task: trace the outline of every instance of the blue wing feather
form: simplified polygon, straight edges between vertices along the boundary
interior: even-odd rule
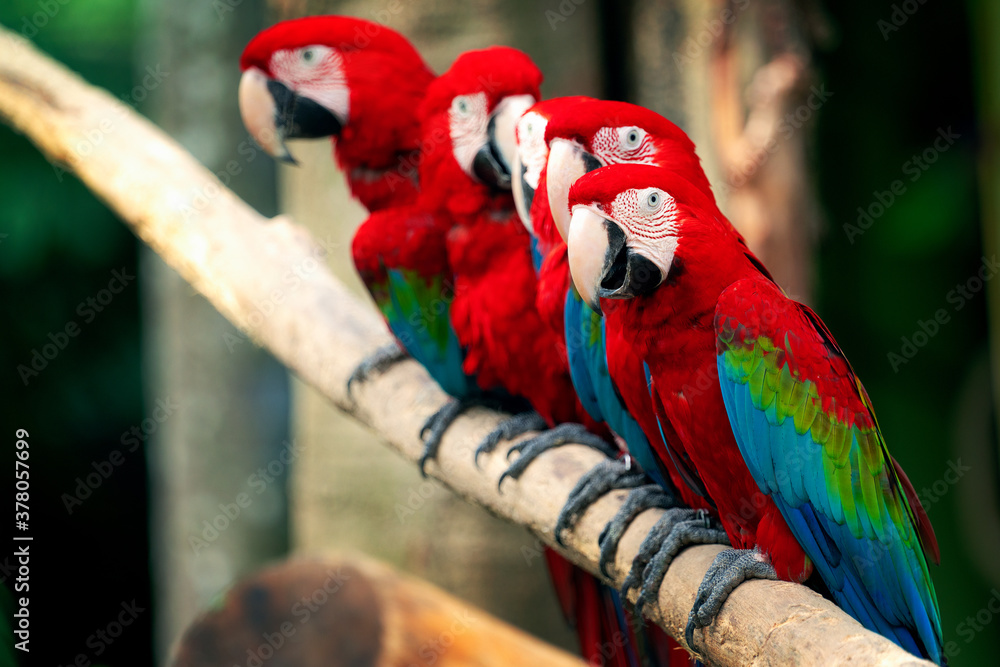
[[[668,489],[672,488],[666,479],[650,444],[640,425],[629,412],[611,377],[607,362],[605,322],[602,317],[586,304],[571,285],[566,296],[564,313],[565,317],[566,343],[572,382],[582,403],[590,416],[599,421],[604,421],[611,430],[625,440],[629,453],[646,473],[659,485]]]
[[[938,607],[914,519],[877,427],[862,431],[856,422],[849,425],[831,416],[796,424],[803,406],[791,399],[792,392],[805,390],[807,399],[820,406],[813,380],[787,375],[788,336],[757,339],[757,334],[742,328],[737,315],[755,307],[741,301],[724,310],[724,293],[717,316],[717,333],[723,325],[727,335],[721,336],[718,363],[721,392],[738,447],[760,489],[772,498],[794,535],[841,606],[869,628],[883,634],[911,652],[941,661],[941,631]],[[871,410],[862,388],[848,379],[837,386],[839,391],[858,390],[861,403]],[[842,355],[836,345],[817,334],[810,338],[824,344],[822,355]],[[836,402],[829,398],[823,415],[836,415]],[[805,343],[796,343],[797,354],[803,352]],[[804,328],[798,331],[806,340],[810,332]],[[784,349],[772,338],[784,338]],[[767,361],[762,357],[776,351]]]

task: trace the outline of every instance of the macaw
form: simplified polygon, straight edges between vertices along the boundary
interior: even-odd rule
[[[626,339],[650,369],[651,397],[700,477],[735,548],[721,552],[701,583],[686,629],[687,644],[693,648],[694,631],[710,624],[733,588],[749,577],[804,582],[815,568],[838,605],[864,625],[916,655],[942,662],[942,638],[939,610],[926,561],[940,561],[934,533],[908,479],[887,451],[867,394],[829,330],[811,309],[786,297],[762,269],[761,264],[716,215],[712,197],[678,171],[643,165],[612,165],[582,177],[571,187],[568,251],[573,279],[583,298],[609,320],[621,322]]]
[[[545,326],[535,306],[536,280],[528,235],[515,214],[510,188],[510,163],[514,149],[514,122],[537,98],[541,75],[528,57],[513,49],[497,47],[465,53],[429,87],[420,109],[423,122],[424,149],[420,165],[421,192],[412,214],[434,217],[443,231],[445,252],[450,272],[444,279],[451,291],[439,300],[462,357],[459,368],[470,380],[466,392],[450,392],[458,399],[430,419],[424,461],[433,458],[443,430],[459,412],[469,406],[497,400],[534,411],[522,411],[520,423],[500,428],[506,438],[532,428],[590,421],[574,395],[567,365],[559,352],[561,340]],[[606,452],[616,450],[604,439],[579,427],[580,440]]]
[[[347,175],[351,191],[372,213],[356,233],[352,248],[355,265],[397,338],[450,394],[463,398],[498,395],[517,400],[499,379],[517,351],[503,345],[510,339],[496,336],[489,317],[516,319],[532,306],[533,282],[524,289],[490,294],[483,269],[493,268],[495,278],[508,269],[513,277],[524,274],[520,258],[527,249],[527,235],[508,224],[511,208],[497,192],[509,184],[509,171],[496,136],[514,135],[505,129],[536,96],[540,75],[524,55],[509,49],[494,49],[460,58],[433,91],[428,91],[434,76],[405,38],[383,26],[345,17],[313,17],[280,23],[255,37],[244,53],[239,105],[246,125],[260,145],[278,159],[293,161],[284,144],[285,138],[333,136],[335,159]],[[613,592],[603,588],[590,576],[547,550],[546,557],[562,606],[577,626],[584,654],[597,659],[623,630]],[[567,404],[568,371],[559,371],[557,362],[552,381],[559,404]],[[520,321],[497,322],[496,331],[520,327],[524,336],[531,336],[533,323],[530,313]],[[614,656],[615,664],[635,664],[634,644],[628,641]],[[464,316],[458,323],[473,344],[460,343],[451,319],[453,305]],[[541,358],[550,352],[544,335],[528,353]],[[576,409],[556,404],[550,411],[553,421]],[[454,256],[467,273],[460,279],[451,265]],[[535,367],[545,386],[550,366]],[[477,308],[473,298],[485,298],[489,308]],[[431,191],[418,198],[421,180]],[[609,447],[599,436],[588,435],[594,443]],[[479,356],[468,368],[469,351]],[[501,83],[493,75],[508,70]],[[428,456],[437,442],[428,439]],[[523,102],[518,100],[517,90],[525,90]]]
[[[670,561],[682,546],[693,543],[729,543],[719,524],[714,506],[685,452],[669,445],[676,437],[667,421],[658,419],[648,388],[648,372],[634,348],[622,342],[626,332],[590,308],[572,288],[566,298],[567,327],[576,326],[579,332],[566,338],[589,343],[578,347],[570,346],[571,370],[595,385],[590,393],[603,401],[602,413],[612,415],[611,430],[632,434],[624,439],[642,467],[659,473],[658,484],[668,478],[688,509],[666,512],[643,544],[624,587],[626,591],[643,583],[637,609],[655,597]],[[657,165],[685,172],[700,190],[710,196],[712,190],[689,137],[672,122],[647,108],[624,102],[588,100],[576,104],[571,110],[552,114],[543,131],[548,149],[545,185],[553,226],[559,238],[565,238],[569,224],[568,196],[571,185],[585,173],[606,165],[628,163]],[[631,493],[621,513],[610,523],[602,539],[602,566],[613,559],[619,540],[632,517],[651,506],[663,506],[656,494],[639,488]],[[581,493],[573,499],[578,507],[593,501],[603,487],[594,487],[594,493]],[[731,231],[740,244],[744,241],[716,207],[711,210]],[[559,270],[569,272],[564,250]],[[621,412],[633,423],[621,424]],[[641,433],[650,434],[651,445]]]
[[[546,185],[548,147],[545,142],[545,129],[553,116],[575,115],[578,105],[600,104],[592,98],[578,96],[551,99],[536,103],[516,123],[517,148],[512,166],[512,189],[517,212],[531,235],[538,281],[536,303],[539,313],[556,335],[564,337],[573,386],[589,415],[598,422],[605,422],[625,448],[625,453],[639,462],[639,472],[627,462],[624,466],[612,466],[612,459],[597,466],[575,487],[557,522],[555,532],[557,541],[588,503],[612,489],[635,489],[600,539],[601,549],[600,569],[607,574],[619,538],[633,518],[649,507],[660,507],[667,510],[678,506],[676,490],[666,479],[641,428],[628,412],[608,374],[604,353],[604,333],[602,321],[579,297],[571,283],[565,243],[555,227],[549,206]],[[507,453],[518,451],[522,454],[503,474],[516,479],[541,452],[559,443],[555,440],[545,440],[544,435],[517,443]],[[663,664],[677,658],[678,643],[654,626],[643,626],[640,632],[648,651],[655,652]],[[565,590],[582,590],[582,583]]]
[[[517,142],[512,185],[516,207],[523,223],[532,234],[539,277],[537,308],[550,327],[565,339],[568,362],[574,387],[585,409],[595,420],[605,422],[616,436],[625,443],[626,450],[652,479],[655,484],[632,491],[624,508],[609,528],[610,539],[602,539],[601,570],[606,573],[619,537],[631,520],[645,509],[656,506],[666,509],[678,505],[673,483],[669,483],[641,428],[625,406],[619,391],[610,378],[605,355],[605,330],[600,316],[584,304],[571,284],[564,240],[556,228],[549,202],[547,185],[549,149],[545,140],[547,127],[554,119],[574,119],[605,103],[589,97],[554,98],[537,103],[517,121]],[[623,468],[603,464],[594,469],[574,491],[557,523],[557,537],[569,527],[585,506],[612,488],[633,488],[644,480],[627,463]],[[516,478],[546,446],[534,439],[520,443],[510,450],[522,453],[505,474]]]
[[[352,193],[370,212],[415,201],[417,194],[417,169],[420,151],[420,123],[415,110],[435,75],[404,36],[380,24],[344,16],[314,16],[280,22],[256,35],[245,48],[240,61],[239,105],[244,124],[257,143],[272,156],[287,163],[296,163],[285,144],[286,139],[331,137],[337,164],[345,174]]]
[[[458,411],[487,397],[522,398],[550,427],[567,422],[587,422],[586,414],[573,391],[560,338],[545,325],[536,309],[536,279],[529,236],[517,218],[509,188],[515,121],[539,96],[540,73],[526,55],[513,49],[496,47],[462,54],[449,69],[430,86],[420,109],[424,136],[420,173],[421,194],[409,211],[411,220],[433,220],[428,225],[443,232],[444,260],[450,273],[443,278],[451,290],[439,299],[440,310],[458,346],[454,369],[469,378],[465,392],[451,392],[456,399],[427,422],[432,432],[426,443],[424,461],[434,456],[441,431]],[[636,664],[638,655],[617,594],[548,549],[545,556],[564,611],[577,628],[583,655],[590,659],[608,659],[619,665]],[[616,450],[597,434],[585,433],[571,439],[609,451]],[[612,656],[601,656],[601,650],[616,636],[627,640]],[[433,313],[423,312],[408,321],[425,322]],[[421,276],[436,279],[440,264]]]
[[[345,175],[352,195],[373,214],[355,232],[354,259],[368,288],[381,306],[389,299],[386,289],[390,273],[405,274],[413,257],[401,253],[399,243],[407,233],[405,220],[386,210],[415,202],[418,192],[418,167],[420,159],[420,119],[415,112],[435,75],[405,37],[383,25],[366,20],[342,16],[313,16],[281,22],[262,31],[249,42],[241,57],[242,76],[239,88],[239,105],[243,121],[254,140],[271,156],[288,163],[296,163],[285,144],[286,139],[332,137],[335,161]],[[378,351],[359,365],[348,384],[355,382],[405,356],[395,342]],[[395,327],[397,337],[411,335]]]

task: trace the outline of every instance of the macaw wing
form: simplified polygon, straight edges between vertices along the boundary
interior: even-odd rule
[[[672,435],[668,436],[668,428],[664,427],[669,424],[660,396],[657,392],[650,368],[647,363],[642,362],[642,368],[656,423],[659,440],[655,443],[666,456],[669,463],[665,461],[665,465],[670,465],[676,473],[676,477],[707,507],[715,508],[715,502],[708,493],[692,462],[685,452],[679,450],[671,444],[671,438],[677,438],[676,434],[671,431]]]
[[[885,446],[867,395],[831,334],[811,310],[785,297],[773,283],[762,278],[749,278],[731,285],[719,298],[715,320],[720,384],[729,419],[745,462],[762,491],[774,500],[792,531],[841,606],[865,626],[888,637],[912,652],[927,655],[940,663],[942,636],[937,602],[924,553],[937,551],[926,517],[914,511],[909,495]]]
[[[476,383],[463,370],[464,353],[450,322],[450,306],[453,297],[452,274],[447,258],[445,243],[446,227],[438,217],[411,207],[398,207],[373,213],[357,230],[352,248],[356,267],[392,332],[412,357],[425,367],[446,392],[454,396],[464,396],[474,389]]]
[[[666,488],[670,488],[661,470],[643,429],[628,411],[609,371],[606,350],[606,332],[604,318],[584,302],[574,287],[570,284],[565,303],[565,325],[566,345],[572,382],[582,405],[593,419],[605,422],[611,430],[624,440],[630,454],[655,482]]]
[[[571,285],[565,297],[564,321],[566,346],[572,382],[582,404],[589,415],[596,421],[606,421],[598,393],[596,378],[592,376],[591,370],[597,366],[597,357],[604,354],[603,329],[600,317],[587,305]]]

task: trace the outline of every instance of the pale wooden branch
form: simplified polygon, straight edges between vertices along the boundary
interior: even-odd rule
[[[15,35],[0,30],[0,117],[35,143],[50,160],[66,165],[103,200],[146,242],[229,319],[337,405],[380,434],[400,454],[414,462],[420,454],[419,426],[447,398],[415,362],[407,361],[356,389],[353,399],[346,391],[346,378],[364,355],[390,339],[374,310],[349,294],[321,264],[321,249],[308,234],[284,217],[267,221],[224,187],[212,174],[162,132],[103,91],[92,87]],[[696,649],[717,665],[781,664],[786,665],[845,664],[887,665],[926,664],[858,624],[832,604],[801,585],[756,581],[741,586],[733,593],[713,627],[696,634]],[[438,464],[431,464],[428,471],[459,495],[535,532],[549,545],[560,506],[577,480],[601,458],[596,452],[571,444],[540,457],[519,481],[496,485],[506,463],[502,454],[485,458],[482,470],[473,465],[472,448],[498,421],[501,415],[477,409],[456,422],[443,441]],[[651,619],[680,640],[697,587],[719,547],[695,547],[682,552],[668,572]],[[584,515],[562,553],[588,570],[596,571],[599,533],[624,498],[618,492],[602,499]],[[620,585],[642,538],[657,518],[657,510],[641,515],[623,538],[617,562],[616,585]]]

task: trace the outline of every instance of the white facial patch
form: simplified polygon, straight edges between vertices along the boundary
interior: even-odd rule
[[[591,146],[596,157],[606,164],[655,164],[656,149],[647,133],[641,128],[634,126],[625,126],[621,127],[603,127],[592,137]]]
[[[675,200],[668,194],[656,188],[626,190],[618,194],[611,203],[611,216],[623,230],[628,247],[648,259],[659,268],[663,276],[667,276],[678,248],[677,225],[678,211]]]
[[[315,101],[329,110],[344,126],[349,122],[350,92],[344,68],[343,56],[338,50],[322,45],[313,45],[307,47],[277,51],[272,55],[269,66],[272,74],[276,80],[284,84],[297,94]]]
[[[533,96],[526,94],[511,95],[503,97],[493,111],[494,132],[493,139],[497,149],[509,168],[514,163],[517,151],[516,138],[516,123],[530,107],[534,105],[536,101]]]
[[[473,162],[477,153],[487,141],[487,128],[489,119],[487,95],[483,91],[475,94],[458,96],[453,99],[449,112],[449,130],[455,158],[462,170],[469,176],[473,176]]]

